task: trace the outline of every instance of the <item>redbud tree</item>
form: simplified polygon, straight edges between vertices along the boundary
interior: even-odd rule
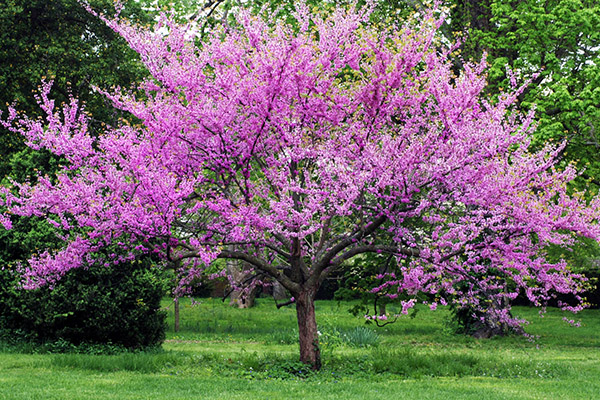
[[[597,199],[586,201],[581,193],[567,193],[567,183],[577,175],[572,166],[556,171],[554,165],[561,146],[532,150],[529,145],[533,115],[521,115],[513,109],[520,88],[493,99],[483,98],[485,64],[466,64],[458,76],[452,70],[448,50],[434,39],[441,20],[432,11],[403,27],[376,25],[369,20],[372,8],[313,12],[301,2],[290,17],[258,16],[244,10],[237,11],[235,24],[218,27],[201,39],[196,36],[195,24],[179,25],[165,16],[151,29],[132,25],[123,19],[100,16],[138,52],[150,75],[134,90],[118,89],[104,92],[116,107],[132,116],[94,138],[87,129],[90,117],[76,99],[58,108],[48,96],[51,83],[43,83],[38,99],[46,118],[30,119],[11,109],[1,123],[22,134],[31,148],[46,149],[63,158],[65,167],[54,177],[39,176],[34,182],[16,183],[3,190],[3,224],[9,229],[11,215],[45,218],[64,233],[64,249],[32,256],[23,272],[25,287],[54,283],[65,271],[99,261],[117,263],[144,253],[156,253],[177,268],[184,283],[193,279],[216,259],[238,259],[251,266],[257,278],[266,277],[279,282],[291,293],[297,312],[301,361],[320,368],[320,353],[313,298],[326,276],[347,266],[346,261],[365,253],[395,255],[401,272],[380,277],[386,281],[380,288],[390,299],[402,294],[404,313],[415,304],[409,297],[425,291],[437,303],[465,304],[483,312],[496,312],[495,321],[515,323],[506,308],[495,309],[483,300],[500,297],[513,298],[522,290],[533,303],[541,305],[555,293],[579,293],[584,279],[571,273],[564,262],[550,264],[544,257],[544,247],[550,244],[569,246],[575,234],[598,238]],[[122,249],[116,255],[98,251],[110,245]]]

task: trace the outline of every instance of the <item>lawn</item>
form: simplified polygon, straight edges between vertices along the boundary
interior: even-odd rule
[[[551,309],[544,318],[539,318],[535,309],[517,308],[515,313],[532,321],[526,330],[537,338],[534,342],[522,337],[508,337],[480,340],[453,334],[448,326],[449,314],[444,308],[433,312],[423,307],[413,319],[407,316],[384,328],[364,327],[364,321],[348,313],[349,302],[317,301],[317,312],[323,346],[323,370],[314,374],[297,361],[295,310],[291,307],[276,309],[271,299],[259,299],[257,307],[250,310],[233,309],[216,299],[202,299],[199,305],[193,306],[184,301],[181,312],[181,331],[176,333],[169,329],[163,348],[151,352],[108,355],[63,354],[36,354],[34,347],[27,352],[4,346],[0,354],[0,399],[298,399],[302,398],[343,399],[591,399],[600,397],[600,310],[587,310],[579,315],[583,325],[579,328],[571,327],[562,321],[563,312]],[[169,322],[172,327],[172,304],[165,300],[164,305],[169,308]]]

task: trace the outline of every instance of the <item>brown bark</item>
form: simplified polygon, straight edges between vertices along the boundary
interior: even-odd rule
[[[174,330],[175,332],[179,332],[180,328],[180,308],[179,299],[175,297],[174,304]]]
[[[311,365],[312,369],[317,370],[321,369],[321,360],[314,302],[315,290],[304,290],[296,298],[296,305],[299,334],[300,356],[300,362]]]

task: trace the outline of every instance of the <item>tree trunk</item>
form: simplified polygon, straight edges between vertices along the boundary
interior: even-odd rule
[[[175,297],[174,304],[174,332],[179,332],[180,328],[180,308],[179,299]]]
[[[277,281],[273,281],[273,286],[272,295],[275,300],[280,300],[289,299],[289,294],[283,285]]]
[[[234,290],[230,295],[230,306],[232,306],[243,309],[244,308],[250,308],[254,307],[256,297],[258,293],[259,289],[258,287],[253,287],[248,292],[244,291]]]
[[[300,361],[306,364],[310,364],[315,371],[321,369],[321,360],[315,311],[314,304],[314,295],[316,294],[311,291],[303,291],[295,298],[299,331]]]
[[[230,295],[230,305],[240,308],[249,308],[253,307],[255,298],[258,292],[258,288],[254,287],[246,289],[236,288],[234,287]],[[243,265],[240,261],[227,259],[226,263],[227,273],[233,281],[235,285],[244,286],[246,281],[251,275],[245,269]]]

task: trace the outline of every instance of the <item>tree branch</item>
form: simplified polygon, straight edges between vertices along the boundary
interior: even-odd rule
[[[244,252],[227,250],[223,250],[216,258],[233,259],[242,260],[252,265],[258,269],[270,275],[279,282],[292,293],[299,293],[301,288],[299,284],[293,281],[281,271],[261,258],[253,256]]]
[[[322,279],[321,274],[330,264],[333,259],[345,249],[360,240],[376,231],[382,225],[388,220],[387,216],[383,215],[377,218],[368,225],[359,229],[352,234],[348,236],[323,254],[320,260],[317,260],[313,266],[313,270],[309,279],[316,281]]]
[[[407,248],[400,246],[389,246],[367,245],[360,246],[354,247],[334,258],[331,263],[334,267],[339,265],[343,262],[359,254],[368,253],[385,253],[389,254],[402,255],[412,257],[420,257],[420,253],[421,253],[419,249]]]
[[[295,303],[295,299],[291,299],[283,303],[277,303],[276,301],[276,305],[277,309],[278,309],[285,306],[290,305]]]

